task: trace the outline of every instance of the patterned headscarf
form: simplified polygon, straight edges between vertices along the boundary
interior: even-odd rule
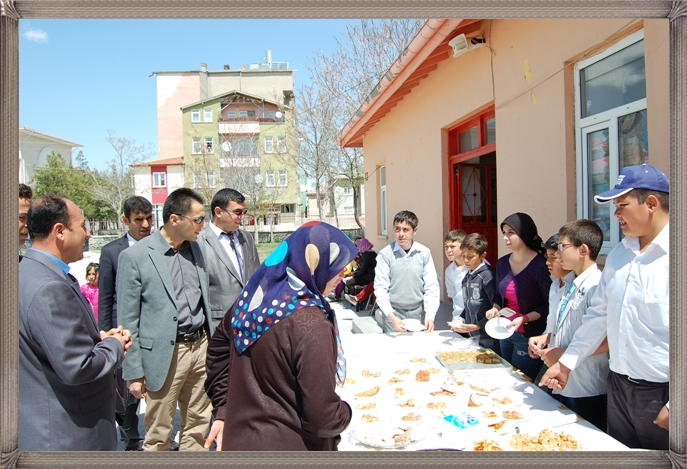
[[[356,245],[359,249],[361,255],[362,254],[368,251],[374,247],[372,243],[368,240],[365,238],[358,238],[355,242]]]
[[[326,318],[332,322],[336,331],[337,345],[337,382],[342,383],[345,378],[345,363],[336,319],[328,301],[321,294],[329,280],[336,276],[358,254],[358,248],[342,231],[326,223],[315,221],[304,224],[282,242],[254,273],[241,293],[232,312],[232,326],[234,345],[240,355],[281,320],[296,311],[309,306],[317,306],[323,310]]]

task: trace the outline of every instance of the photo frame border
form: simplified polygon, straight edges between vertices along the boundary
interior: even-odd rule
[[[333,467],[384,466],[405,467],[490,467],[505,464],[512,468],[553,463],[560,467],[609,468],[644,467],[687,468],[687,313],[687,250],[676,246],[686,238],[681,235],[681,227],[687,226],[687,172],[685,154],[687,146],[687,2],[664,0],[435,0],[145,0],[0,0],[0,156],[0,193],[4,202],[16,200],[18,188],[19,155],[19,24],[22,19],[236,19],[263,18],[294,19],[420,18],[483,18],[506,19],[533,18],[664,18],[670,24],[670,178],[672,186],[670,220],[670,242],[672,249],[670,260],[670,314],[671,412],[670,451],[588,452],[571,453],[553,452],[537,454],[533,461],[532,453],[416,452],[261,453],[253,452],[213,453],[79,452],[18,452],[18,291],[17,248],[13,237],[3,239],[0,248],[0,331],[8,331],[0,342],[0,468],[73,468],[81,465],[91,468],[121,468],[124,464],[140,468],[171,467]],[[16,206],[3,204],[0,208],[0,218],[6,226],[14,226]]]

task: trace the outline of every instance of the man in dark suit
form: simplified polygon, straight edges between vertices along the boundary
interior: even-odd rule
[[[180,188],[169,194],[163,208],[163,226],[159,231],[123,251],[119,257],[117,277],[118,320],[124,327],[131,330],[133,344],[123,364],[123,376],[127,381],[129,389],[138,399],[146,398],[144,451],[169,451],[177,404],[180,410],[181,434],[179,449],[203,451],[204,441],[209,429],[212,406],[204,390],[207,343],[208,291],[208,278],[203,254],[196,240],[205,225],[205,213],[202,196],[189,188]]]
[[[240,224],[246,212],[244,195],[233,189],[225,188],[216,193],[211,203],[212,221],[199,235],[198,242],[203,250],[209,276],[210,330],[211,335],[224,316],[226,312],[234,303],[250,277],[260,264],[252,234],[240,229]]]
[[[98,281],[99,291],[99,324],[100,330],[109,330],[117,327],[116,275],[117,271],[119,253],[151,234],[152,220],[152,204],[146,199],[140,196],[133,196],[124,201],[124,213],[122,217],[123,223],[128,227],[128,231],[124,236],[109,243],[102,248],[100,258],[100,265]],[[141,438],[138,427],[139,423],[137,412],[139,400],[129,392],[120,367],[117,371],[117,391],[120,396],[117,401],[115,418],[120,428],[120,438],[126,442],[125,451],[135,451],[140,449],[141,443]]]
[[[28,212],[31,206],[31,200],[33,196],[32,188],[24,184],[19,184],[19,247],[23,246],[28,236],[28,230],[27,226]]]
[[[28,213],[27,223],[33,246],[27,252],[19,266],[20,322],[20,404],[19,447],[21,451],[57,451],[115,450],[117,446],[114,418],[114,380],[115,372],[131,343],[130,332],[119,328],[99,333],[91,306],[81,292],[77,281],[69,272],[69,263],[82,259],[85,242],[89,236],[81,210],[70,200],[53,196],[45,196],[37,199]]]

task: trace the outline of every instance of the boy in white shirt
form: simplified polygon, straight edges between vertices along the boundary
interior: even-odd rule
[[[444,252],[450,263],[445,272],[445,283],[447,295],[451,298],[453,303],[452,316],[453,321],[456,321],[461,315],[464,308],[464,302],[462,292],[462,281],[468,270],[465,265],[461,249],[461,244],[466,235],[465,231],[456,229],[449,232],[445,235],[444,242]]]
[[[563,353],[582,323],[582,319],[601,278],[601,272],[595,262],[603,242],[603,233],[599,226],[591,220],[581,219],[564,225],[560,230],[557,256],[560,260],[563,269],[574,271],[575,276],[565,284],[563,294],[548,318],[547,333],[530,339],[530,351],[541,358],[547,366],[553,365]],[[607,348],[604,342],[601,352],[588,357],[570,374],[565,390],[553,390],[554,397],[569,408],[602,430],[606,432],[606,395],[608,374],[609,370]],[[547,344],[551,348],[543,348]]]
[[[608,434],[631,448],[668,450],[669,444],[667,403],[669,396],[669,253],[669,181],[663,172],[649,164],[624,167],[613,189],[595,196],[595,201],[600,204],[614,201],[615,215],[625,236],[608,255],[599,285],[580,327],[558,362],[550,367],[539,384],[561,391],[566,385],[571,371],[580,366],[585,358],[595,353],[604,340],[608,339],[610,370],[608,382]]]

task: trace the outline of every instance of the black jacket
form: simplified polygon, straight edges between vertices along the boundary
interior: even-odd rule
[[[484,339],[490,339],[485,330],[485,325],[487,321],[485,314],[488,310],[492,308],[494,303],[499,304],[500,300],[497,287],[496,278],[496,272],[494,267],[483,263],[475,271],[467,273],[463,279],[462,284],[464,303],[464,309],[461,315],[466,324],[475,324],[480,327],[479,331],[470,332],[470,336],[479,336],[480,342]]]

